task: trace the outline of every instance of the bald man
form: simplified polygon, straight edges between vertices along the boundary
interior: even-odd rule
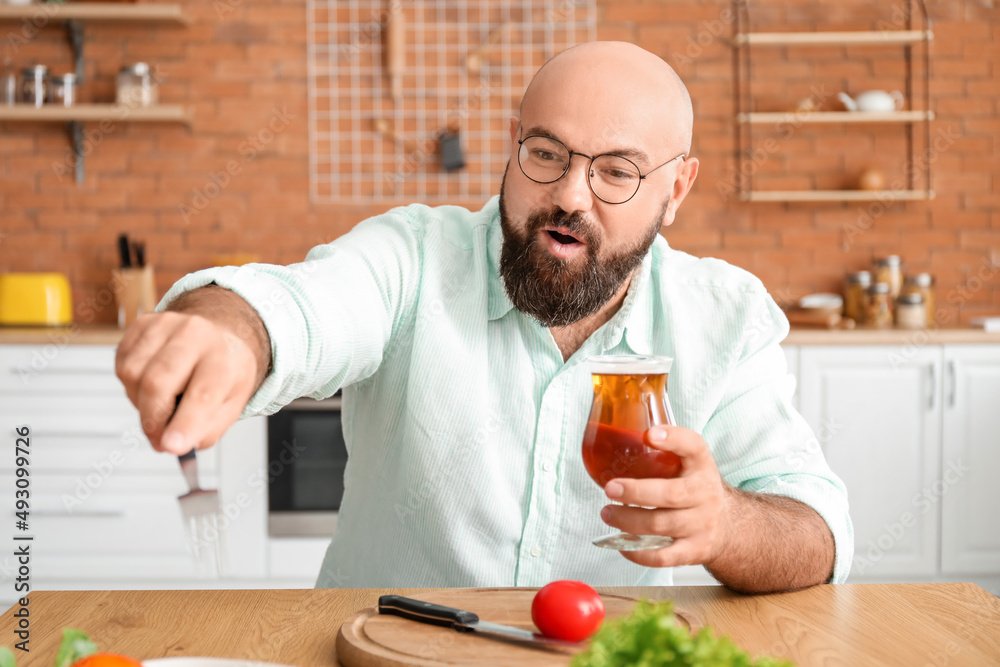
[[[556,579],[579,579],[595,585],[670,585],[672,566],[702,564],[723,584],[748,593],[787,590],[846,579],[854,544],[844,485],[828,468],[810,428],[789,404],[793,388],[779,344],[789,327],[758,279],[717,259],[699,259],[671,249],[659,231],[671,224],[697,176],[698,160],[690,156],[693,112],[684,84],[662,59],[628,43],[596,42],[568,49],[541,68],[526,90],[518,117],[510,119],[511,154],[499,194],[479,210],[411,205],[365,221],[332,243],[314,248],[301,265],[225,267],[189,274],[168,292],[158,313],[141,317],[126,333],[118,350],[117,371],[155,449],[175,454],[212,445],[238,417],[273,413],[297,397],[324,398],[343,387],[345,435],[350,455],[338,525],[317,581],[320,587],[463,586],[539,586]],[[675,358],[668,384],[678,426],[655,426],[644,434],[649,445],[681,456],[681,475],[674,479],[613,479],[601,488],[587,476],[579,451],[592,398],[587,358],[617,354],[653,354]],[[636,534],[673,537],[668,548],[626,552],[599,549],[590,542],[611,527]],[[184,396],[171,419],[175,396]]]

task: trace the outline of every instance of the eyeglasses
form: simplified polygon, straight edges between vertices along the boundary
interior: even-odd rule
[[[678,159],[686,157],[683,153],[642,174],[637,165],[628,159],[618,155],[606,154],[592,156],[569,150],[561,141],[546,136],[532,135],[519,140],[518,163],[525,176],[536,183],[547,184],[557,181],[570,170],[572,156],[577,155],[590,160],[587,175],[588,184],[596,197],[609,204],[621,204],[627,202],[637,193],[642,180],[658,169]]]

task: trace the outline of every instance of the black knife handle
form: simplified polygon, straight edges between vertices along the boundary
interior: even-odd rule
[[[179,460],[182,462],[193,459],[196,459],[197,446],[195,445],[185,454],[178,455]],[[183,392],[175,397],[175,404],[174,409],[171,414],[171,420],[183,397]]]
[[[123,233],[119,235],[118,240],[121,268],[132,268],[129,240],[127,234]]]
[[[480,618],[474,613],[401,596],[391,595],[384,595],[379,598],[378,610],[380,614],[396,615],[405,618],[428,624],[450,627],[460,630],[469,630],[466,625],[478,623]]]

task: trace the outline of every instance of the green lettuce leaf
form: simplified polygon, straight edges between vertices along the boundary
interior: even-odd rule
[[[626,665],[637,667],[794,667],[791,663],[766,657],[755,661],[726,637],[716,638],[709,629],[703,628],[693,636],[676,622],[672,601],[655,602],[642,600],[628,617],[605,622],[592,639],[588,650],[574,657],[570,667],[622,667]]]
[[[13,654],[8,648],[4,647],[0,647],[0,667],[15,667],[15,659]]]
[[[84,632],[70,628],[64,628],[62,641],[57,653],[54,667],[68,667],[77,661],[98,651],[97,647]]]

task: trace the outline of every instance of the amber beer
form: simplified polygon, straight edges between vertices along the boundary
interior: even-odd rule
[[[609,356],[590,359],[594,392],[592,408],[585,430],[582,449],[583,461],[590,476],[602,487],[613,478],[675,478],[680,472],[681,460],[676,454],[655,449],[645,444],[643,438],[645,431],[654,425],[674,423],[666,391],[671,359],[666,357]]]

